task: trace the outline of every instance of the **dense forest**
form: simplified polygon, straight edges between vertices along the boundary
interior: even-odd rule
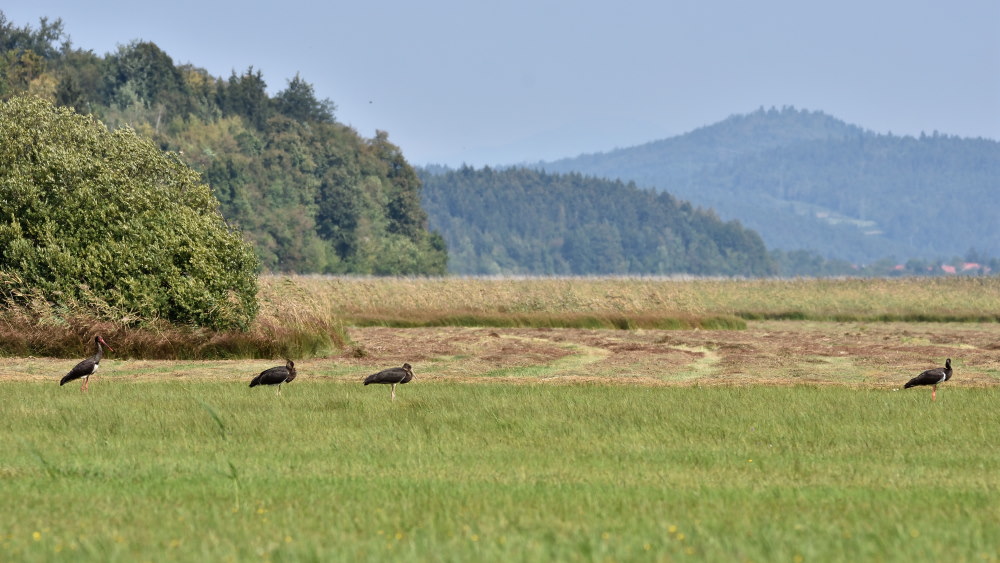
[[[291,272],[386,274],[443,274],[446,270],[447,254],[442,237],[427,230],[427,217],[420,204],[420,180],[401,152],[382,131],[370,139],[361,138],[355,130],[337,122],[332,101],[317,99],[311,85],[297,75],[276,95],[269,95],[262,71],[251,68],[223,79],[189,64],[178,65],[152,42],[133,41],[104,56],[72,46],[60,20],[41,19],[37,28],[13,25],[0,11],[0,99],[27,93],[96,117],[111,128],[131,127],[200,172],[221,204],[222,215],[252,242],[265,270]]]
[[[823,257],[863,265],[890,258],[902,264],[908,260],[932,260],[957,256],[1000,257],[1000,224],[994,219],[1000,212],[1000,143],[991,140],[958,138],[935,133],[913,137],[874,134],[821,113],[785,108],[765,110],[731,117],[719,123],[680,136],[635,147],[535,165],[539,169],[563,173],[573,172],[634,182],[641,186],[654,187],[713,210],[726,220],[734,219],[760,233],[769,248],[790,252],[807,249]]]
[[[523,168],[498,170],[465,168],[441,173],[423,172],[424,202],[432,228],[444,236],[450,250],[450,271],[462,274],[582,275],[591,274],[658,275],[684,273],[698,275],[761,276],[775,275],[778,271],[759,236],[734,222],[722,222],[712,212],[692,207],[668,194],[638,189],[636,185],[573,174],[549,174]]]

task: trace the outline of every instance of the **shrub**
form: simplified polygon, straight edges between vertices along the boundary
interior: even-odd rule
[[[0,104],[0,272],[12,274],[1,278],[7,286],[0,289],[6,297],[39,292],[54,303],[75,302],[93,303],[108,315],[141,320],[159,319],[215,329],[246,329],[257,313],[257,260],[248,242],[228,227],[218,210],[218,202],[196,172],[185,165],[177,154],[165,153],[129,129],[110,131],[98,121],[33,97],[16,97]]]

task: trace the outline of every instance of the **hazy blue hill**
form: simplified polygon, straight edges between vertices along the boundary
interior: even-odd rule
[[[715,211],[725,220],[736,219],[762,236],[768,247],[785,250],[808,249],[827,257],[866,263],[893,255],[899,260],[964,255],[972,248],[985,255],[1000,256],[1000,224],[994,219],[1000,209],[1000,143],[982,139],[963,139],[935,134],[918,138],[874,134],[824,114],[785,108],[736,116],[680,136],[623,149],[536,165],[549,172],[572,172],[633,182],[643,187],[651,187]]]
[[[666,180],[678,181],[687,180],[707,166],[711,166],[746,155],[812,140],[839,139],[864,135],[864,131],[822,113],[786,109],[759,110],[750,114],[732,116],[721,122],[696,129],[684,135],[651,142],[633,147],[537,164],[551,172],[575,172],[612,178],[620,178],[651,185]],[[655,186],[659,189],[672,190]]]

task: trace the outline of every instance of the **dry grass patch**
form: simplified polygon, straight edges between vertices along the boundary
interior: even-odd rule
[[[477,382],[503,380],[523,382],[599,382],[604,384],[671,385],[825,384],[895,389],[922,370],[942,365],[945,358],[952,358],[957,374],[946,386],[991,386],[1000,383],[1000,359],[996,347],[1000,339],[1000,323],[841,323],[785,321],[755,321],[742,331],[662,331],[658,330],[508,329],[452,327],[421,328],[359,327],[349,329],[352,347],[329,357],[294,358],[300,375],[292,387],[314,380],[332,380],[355,384],[369,373],[408,362],[415,368],[415,384],[441,382]],[[109,352],[95,381],[97,386],[119,379],[184,379],[194,381],[247,379],[282,359],[179,361],[128,360]],[[58,380],[77,359],[13,358],[0,366],[0,377],[20,379],[47,378]]]
[[[1000,277],[907,278],[885,279],[819,279],[761,280],[644,278],[340,278],[299,276],[290,278],[262,278],[262,292],[289,284],[313,294],[329,296],[331,306],[347,319],[408,319],[425,323],[436,317],[488,316],[532,318],[536,316],[586,315],[612,319],[676,319],[678,326],[657,328],[736,328],[699,325],[703,319],[715,318],[720,322],[727,318],[865,321],[1000,321]]]
[[[32,296],[21,296],[0,306],[0,356],[50,356],[76,358],[89,354],[94,334],[102,334],[120,358],[185,359],[316,357],[350,353],[365,357],[365,345],[349,341],[346,327],[490,327],[494,329],[557,328],[628,330],[725,331],[747,328],[747,319],[847,320],[860,323],[895,321],[996,321],[1000,307],[1000,278],[942,278],[811,280],[723,280],[636,278],[535,278],[513,279],[448,278],[340,278],[309,276],[263,276],[260,281],[260,314],[247,332],[216,332],[154,319],[136,319],[126,311],[112,311],[96,299],[88,304],[56,305]],[[725,344],[753,348],[753,341]]]

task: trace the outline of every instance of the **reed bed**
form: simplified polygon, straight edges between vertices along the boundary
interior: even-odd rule
[[[679,328],[694,328],[705,322],[725,324],[726,319],[795,319],[825,321],[860,321],[995,322],[1000,320],[1000,277],[861,279],[754,279],[586,278],[361,278],[298,276],[287,278],[262,278],[262,293],[275,293],[288,286],[309,294],[326,296],[330,306],[351,323],[440,323],[443,318],[566,318],[583,317],[637,319],[636,325],[658,319]],[[733,329],[740,326],[739,321],[730,321]]]

